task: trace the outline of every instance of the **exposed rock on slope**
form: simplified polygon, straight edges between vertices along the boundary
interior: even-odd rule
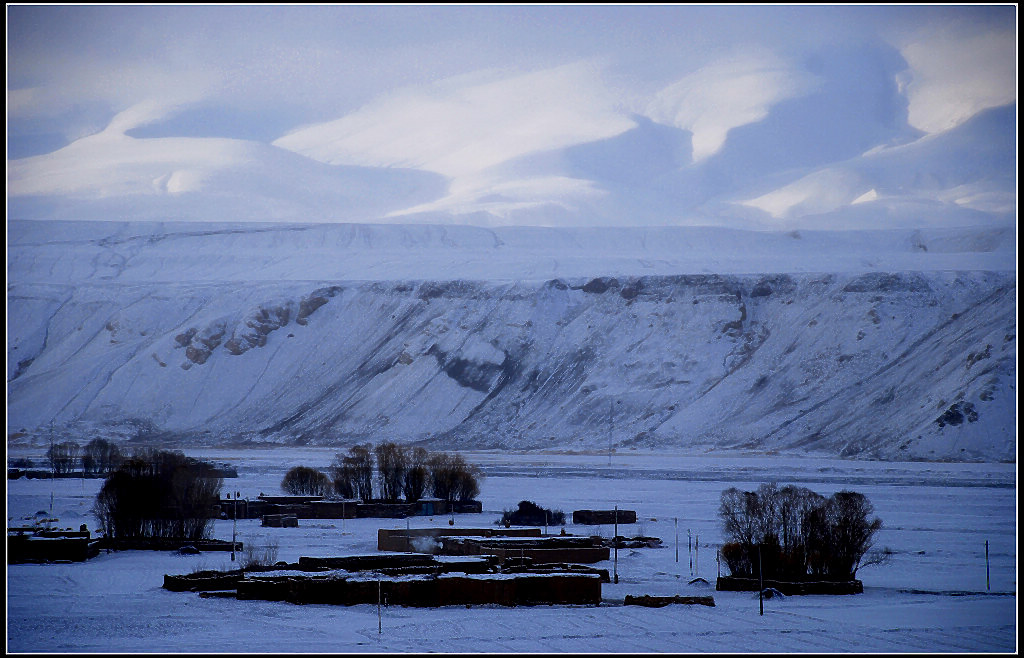
[[[882,459],[1012,460],[1015,456],[1015,273],[870,272],[859,274],[701,275],[568,278],[534,283],[486,283],[473,280],[219,283],[12,283],[8,292],[8,431],[44,438],[48,431],[155,437],[186,442],[258,441],[324,443],[387,439],[437,441],[454,448],[590,448],[727,447],[766,450],[803,450]]]

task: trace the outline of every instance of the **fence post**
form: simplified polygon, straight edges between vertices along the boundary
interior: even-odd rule
[[[693,563],[692,542],[692,538],[691,531],[692,530],[688,529],[688,554],[689,560],[690,576],[693,576]]]
[[[763,616],[763,574],[762,565],[761,550],[761,546],[759,543],[758,548],[759,572],[759,597],[760,615]]]
[[[617,572],[617,558],[618,548],[617,535],[618,537],[617,529],[618,509],[616,504],[614,511],[614,534],[613,538],[614,554],[614,583],[618,584],[619,580]]]
[[[986,590],[990,590],[990,579],[989,556],[989,542],[990,541],[986,540],[985,545],[986,569]]]

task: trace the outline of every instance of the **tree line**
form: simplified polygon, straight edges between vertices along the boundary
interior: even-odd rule
[[[46,459],[50,469],[55,475],[65,475],[73,473],[80,468],[84,476],[99,476],[108,474],[117,468],[126,458],[118,446],[114,443],[101,438],[97,438],[92,440],[83,447],[78,442],[69,440],[50,444],[46,454]]]
[[[852,580],[860,567],[885,561],[890,553],[886,550],[871,552],[876,534],[882,528],[882,520],[872,517],[874,507],[863,494],[842,490],[827,498],[806,488],[789,485],[780,487],[772,483],[761,485],[756,492],[740,490],[733,487],[722,492],[719,513],[726,542],[721,549],[721,556],[734,576],[755,577],[763,573],[764,577],[797,581],[812,578],[824,580]]]
[[[350,447],[347,453],[339,453],[328,469],[329,474],[307,466],[297,466],[287,472],[281,483],[282,490],[293,495],[337,496],[344,499],[377,500],[384,502],[416,502],[428,494],[448,502],[473,500],[480,492],[479,485],[484,476],[477,465],[468,464],[459,453],[431,452],[421,447],[410,447],[391,442],[382,442],[375,445],[360,444]]]

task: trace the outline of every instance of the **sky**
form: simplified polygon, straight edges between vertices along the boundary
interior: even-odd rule
[[[989,109],[1012,107],[997,141],[1015,154],[1016,71],[1016,6],[733,6],[667,5],[57,6],[7,5],[7,141],[9,210],[25,218],[359,220],[410,221],[443,218],[462,223],[547,224],[709,223],[785,227],[803,216],[829,214],[831,223],[864,223],[863,213],[850,213],[854,200],[883,203],[888,175],[873,180],[856,157],[958,130],[979,132],[964,126]],[[1015,217],[1016,187],[991,177],[1008,156],[1001,152],[966,179],[940,181],[957,200],[953,222]],[[367,187],[384,191],[399,185],[411,193],[383,208],[331,191]],[[838,199],[818,185],[795,201],[790,186],[811,175],[850,182]],[[234,217],[200,210],[257,195],[262,211],[242,205]],[[889,221],[901,221],[909,196],[901,191],[899,204],[886,206]],[[952,203],[930,189],[926,203]]]

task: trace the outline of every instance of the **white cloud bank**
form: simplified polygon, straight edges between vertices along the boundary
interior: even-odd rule
[[[159,210],[161,216],[211,220],[340,221],[415,221],[563,225],[660,223],[746,226],[860,208],[858,219],[879,227],[889,220],[872,211],[900,196],[981,212],[1015,213],[1016,190],[1000,153],[973,167],[971,177],[934,173],[934,161],[951,171],[956,160],[935,147],[885,170],[838,161],[860,151],[904,144],[922,132],[938,137],[985,111],[1016,102],[1016,36],[1012,10],[959,8],[905,11],[882,7],[728,8],[505,9],[429,8],[304,8],[77,8],[60,11],[15,6],[9,14],[8,152],[27,156],[8,160],[8,209],[27,219],[153,215],[152,198],[180,200]],[[958,153],[1015,148],[1016,136],[1004,120]],[[80,203],[104,200],[86,213]],[[949,222],[974,221],[958,214]]]
[[[602,85],[594,65],[579,63],[551,69],[468,84],[462,78],[429,88],[409,89],[372,103],[335,121],[305,127],[276,140],[274,144],[329,164],[416,167],[455,178],[473,174],[525,154],[613,136],[631,128],[635,124],[616,109],[616,98]]]
[[[930,134],[954,128],[982,110],[1015,102],[1017,73],[1016,34],[1010,31],[970,35],[957,35],[947,29],[921,36],[903,47],[900,51],[910,68],[905,91],[908,101],[908,122],[913,126]]]
[[[814,87],[814,77],[791,66],[769,53],[756,56],[746,55],[709,65],[683,78],[659,92],[646,108],[645,114],[657,122],[691,131],[693,135],[693,160],[698,162],[717,152],[725,142],[728,132],[733,128],[759,121],[765,117],[772,106],[781,101],[801,95]]]
[[[391,216],[444,212],[465,216],[482,211],[503,219],[515,212],[547,205],[574,210],[576,201],[600,195],[590,181],[561,176],[506,177],[495,172],[494,168],[519,157],[615,136],[636,125],[617,105],[617,98],[602,84],[597,66],[584,62],[534,72],[480,80],[480,76],[462,77],[429,87],[405,90],[375,102],[337,120],[302,128],[277,140],[273,144],[325,163],[385,167],[410,167],[442,174],[450,178],[449,194],[440,199],[395,212]]]

